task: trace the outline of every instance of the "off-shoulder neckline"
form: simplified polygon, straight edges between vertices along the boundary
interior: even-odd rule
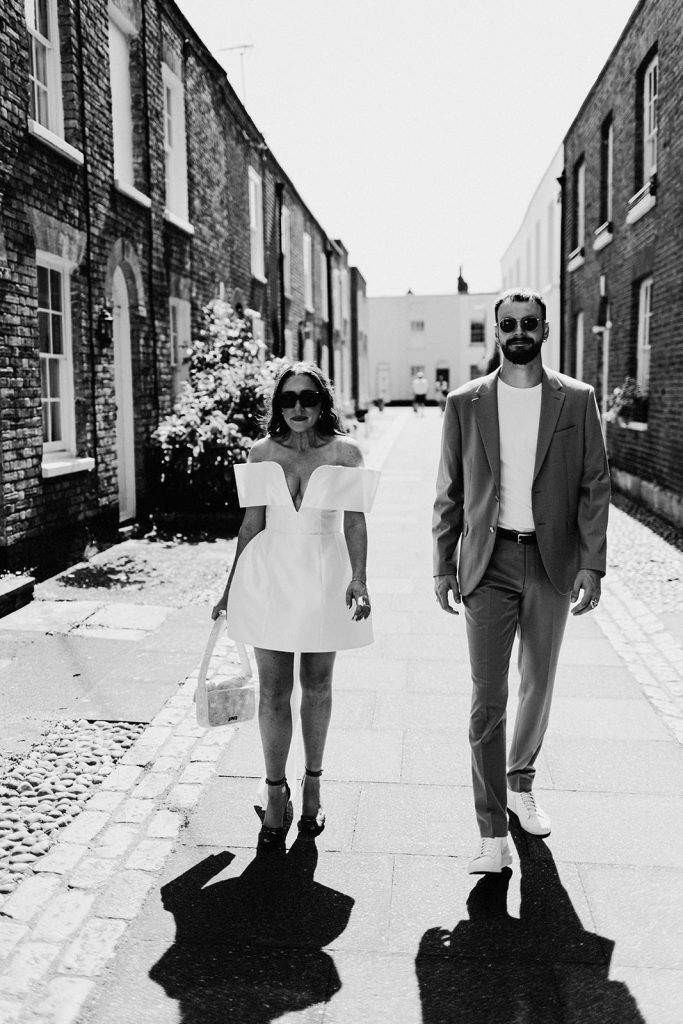
[[[360,466],[354,467],[331,464],[322,464],[314,468],[311,473],[305,490],[303,494],[299,508],[296,508],[295,502],[288,485],[284,468],[281,463],[274,460],[261,460],[254,462],[244,464],[248,466],[271,465],[279,467],[282,475],[282,481],[290,500],[293,510],[298,514],[304,504],[307,493],[308,494],[313,476],[320,470],[325,469],[360,471],[364,471],[368,467]]]

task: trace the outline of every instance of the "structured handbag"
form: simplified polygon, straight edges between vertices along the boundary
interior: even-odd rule
[[[255,712],[255,684],[249,659],[245,646],[239,642],[235,642],[235,651],[228,651],[222,656],[214,654],[216,645],[226,626],[225,614],[221,614],[214,622],[201,662],[195,696],[197,723],[204,728],[235,724],[253,719]]]

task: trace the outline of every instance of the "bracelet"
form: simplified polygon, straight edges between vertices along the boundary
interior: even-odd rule
[[[360,582],[364,585],[367,585],[367,579],[362,578],[358,577],[352,577],[352,581]]]

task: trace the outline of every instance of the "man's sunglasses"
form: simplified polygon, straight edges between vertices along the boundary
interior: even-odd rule
[[[291,391],[282,392],[279,399],[282,409],[294,409],[298,401],[302,408],[313,408],[320,404],[321,400],[321,395],[319,391],[306,389],[299,392]]]
[[[532,332],[536,330],[541,322],[538,316],[528,315],[518,320],[512,317],[505,317],[501,319],[498,326],[501,331],[506,334],[514,332],[518,323],[523,331]]]

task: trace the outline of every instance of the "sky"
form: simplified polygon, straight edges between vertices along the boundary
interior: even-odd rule
[[[223,67],[269,146],[328,235],[343,240],[351,261],[367,279],[368,295],[437,294],[454,292],[460,265],[471,291],[496,291],[500,284],[500,259],[518,229],[535,190],[637,4],[634,0],[313,0],[176,0],[189,22]]]

